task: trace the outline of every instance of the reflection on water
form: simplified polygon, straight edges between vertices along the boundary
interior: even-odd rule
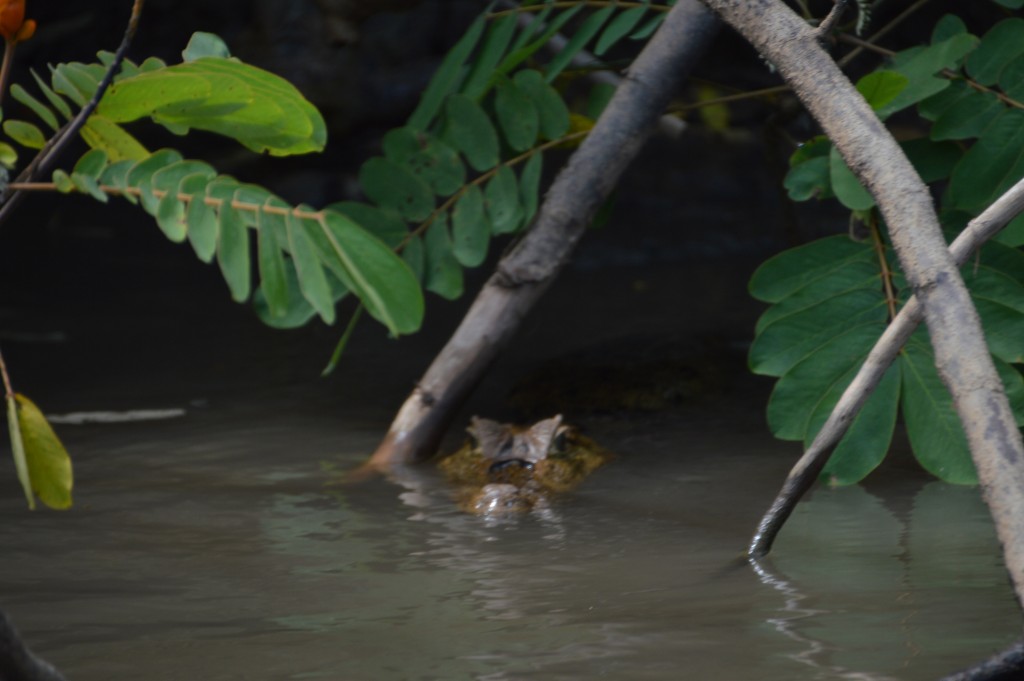
[[[957,668],[1012,640],[1021,625],[977,491],[896,479],[881,487],[820,490],[798,509],[771,558],[756,570],[735,561],[789,462],[793,450],[766,437],[696,417],[669,424],[594,423],[591,432],[620,456],[547,513],[494,522],[459,513],[442,478],[429,468],[356,485],[336,485],[334,471],[350,469],[371,449],[381,428],[336,421],[335,414],[295,416],[210,407],[169,422],[65,427],[62,432],[75,453],[79,485],[76,510],[66,515],[22,512],[12,472],[1,473],[3,603],[35,648],[65,670],[71,681],[126,679],[537,679],[928,679]]]

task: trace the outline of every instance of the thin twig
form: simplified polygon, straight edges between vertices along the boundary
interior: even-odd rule
[[[12,38],[5,41],[2,65],[0,65],[0,103],[2,103],[5,94],[12,70],[14,51],[17,43],[16,39]]]
[[[892,281],[892,274],[885,255],[885,246],[878,225],[877,213],[872,211],[869,224],[871,238],[878,261],[888,309],[888,321],[892,321],[897,316],[897,302]]]
[[[867,39],[865,43],[870,44],[875,43],[916,11],[931,0],[919,0],[913,4]],[[868,48],[864,45],[857,47],[849,53],[845,55],[837,62],[840,67],[845,67],[863,51]]]
[[[48,171],[94,111],[119,70],[138,27],[139,20],[145,0],[134,0],[130,18],[121,42],[112,61],[98,85],[93,96],[74,118],[57,131],[31,162],[18,176],[16,182],[21,183],[30,182]],[[20,190],[8,187],[0,198],[0,226],[4,223],[23,196]]]
[[[937,73],[945,78],[962,80],[970,87],[980,92],[991,94],[1004,103],[1011,107],[1024,109],[1024,104],[1002,93],[987,87],[950,69],[943,69]],[[857,45],[887,57],[895,56],[897,52],[882,47],[848,34],[840,34],[837,39],[850,44]]]
[[[14,392],[6,367],[2,354],[0,352],[0,375],[2,379],[5,391],[5,395],[8,399],[13,398]]]
[[[779,493],[759,524],[748,551],[750,557],[760,557],[768,553],[780,529],[802,496],[813,486],[825,464],[860,410],[882,378],[906,341],[924,318],[924,310],[913,296],[888,327],[873,348],[856,376],[844,392],[828,419],[804,454],[792,469]],[[949,250],[957,266],[963,265],[975,250],[1024,210],[1024,180],[1021,180],[972,221],[950,246]]]
[[[845,10],[849,0],[835,0],[832,8],[829,13],[814,30],[817,35],[817,39],[821,42],[827,38]]]

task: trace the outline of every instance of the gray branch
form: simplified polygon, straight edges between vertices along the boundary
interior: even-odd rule
[[[369,462],[372,467],[385,468],[425,459],[433,454],[456,412],[501,350],[507,346],[523,319],[561,269],[595,213],[646,140],[677,87],[710,42],[717,26],[714,16],[696,0],[681,0],[668,14],[665,21],[628,70],[625,78],[593,129],[554,182],[545,199],[533,228],[500,263],[497,271],[487,282],[462,322],[399,411],[383,441]]]
[[[991,511],[1019,602],[1024,603],[1024,443],[988,350],[977,312],[944,241],[928,189],[891,135],[834,62],[816,43],[814,30],[778,0],[704,0],[774,64],[835,145],[850,168],[873,195],[889,227],[892,242],[909,284],[924,310],[940,377],[950,392],[964,428],[985,499]]]
[[[756,557],[767,555],[779,531],[799,500],[815,482],[829,458],[907,340],[923,319],[923,311],[916,298],[912,297],[879,339],[852,382],[846,389],[827,420],[810,446],[792,469],[778,495],[762,519],[749,549],[749,555]],[[962,266],[978,248],[1024,210],[1024,179],[1015,185],[970,223],[951,245],[949,250],[958,266]]]

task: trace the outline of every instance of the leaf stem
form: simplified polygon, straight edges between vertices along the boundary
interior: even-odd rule
[[[878,218],[877,211],[872,208],[869,220],[869,227],[873,246],[877,256],[888,309],[888,321],[892,322],[897,315],[896,298],[895,292],[892,282],[893,273],[889,267],[885,252],[885,246],[878,225]]]
[[[5,44],[2,62],[0,66],[0,104],[6,92],[12,69],[14,51],[17,43],[14,39],[5,40]]]
[[[978,83],[972,79],[968,78],[961,74],[949,69],[943,69],[937,73],[942,76],[951,80],[957,79],[962,80],[970,87],[980,92],[993,94],[999,100],[1011,107],[1024,109],[1024,103],[1017,101],[1002,93]],[[837,39],[850,44],[857,45],[887,57],[891,57],[897,54],[895,51],[880,47],[862,39],[846,34],[840,34]]]
[[[336,368],[342,354],[365,308],[362,302],[360,302],[349,321],[331,356],[329,361],[321,373],[321,377],[325,377],[331,374]]]
[[[549,8],[556,9],[572,8],[580,5],[600,8],[612,6],[623,8],[629,8],[646,7],[652,11],[667,12],[672,8],[667,5],[656,5],[645,2],[610,0],[563,0],[549,3],[539,3],[534,5],[518,7],[513,9],[503,10],[488,14],[488,18],[495,19],[507,15],[542,11]]]
[[[909,7],[872,35],[868,37],[866,41],[869,45],[875,43],[916,11],[929,2],[931,0],[919,0]],[[866,45],[861,45],[845,55],[837,62],[841,68],[846,66],[862,52],[866,49],[871,49]]]
[[[492,177],[504,166],[512,167],[527,160],[535,154],[544,152],[549,149],[587,136],[591,130],[584,130],[568,134],[555,140],[551,140],[541,145],[528,150],[520,155],[501,163],[467,183],[455,193],[438,206],[425,220],[414,228],[395,248],[395,252],[401,252],[412,239],[422,234],[440,215],[449,210],[462,195],[472,186],[478,186]]]
[[[0,375],[2,379],[5,391],[5,396],[9,399],[13,399],[14,395],[14,391],[7,370],[3,357],[2,352],[0,352]]]

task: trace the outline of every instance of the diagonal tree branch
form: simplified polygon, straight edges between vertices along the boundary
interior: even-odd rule
[[[775,500],[760,522],[748,551],[751,557],[760,557],[768,553],[780,529],[800,499],[814,484],[832,453],[904,344],[924,318],[923,309],[913,296],[881,336],[852,382],[844,392],[828,419],[804,454],[793,467]],[[958,266],[963,265],[977,249],[1024,209],[1024,179],[1016,184],[969,224],[950,246],[949,250]]]
[[[944,240],[928,189],[888,131],[834,62],[818,45],[812,28],[778,0],[704,0],[774,64],[835,145],[850,168],[873,195],[889,227],[892,243],[911,287],[924,311],[940,376],[952,396],[968,442],[984,496],[993,517],[1007,567],[1020,603],[1024,605],[1024,443],[988,350],[977,313]]]
[[[613,188],[622,172],[640,149],[675,90],[713,37],[717,23],[711,13],[695,0],[680,0],[631,66],[625,78],[592,131],[551,186],[533,228],[499,264],[497,271],[487,282],[456,331],[399,410],[387,434],[370,461],[369,466],[383,469],[431,457],[457,410],[501,350],[508,344],[527,313],[549,286],[569,256],[593,215]]]

